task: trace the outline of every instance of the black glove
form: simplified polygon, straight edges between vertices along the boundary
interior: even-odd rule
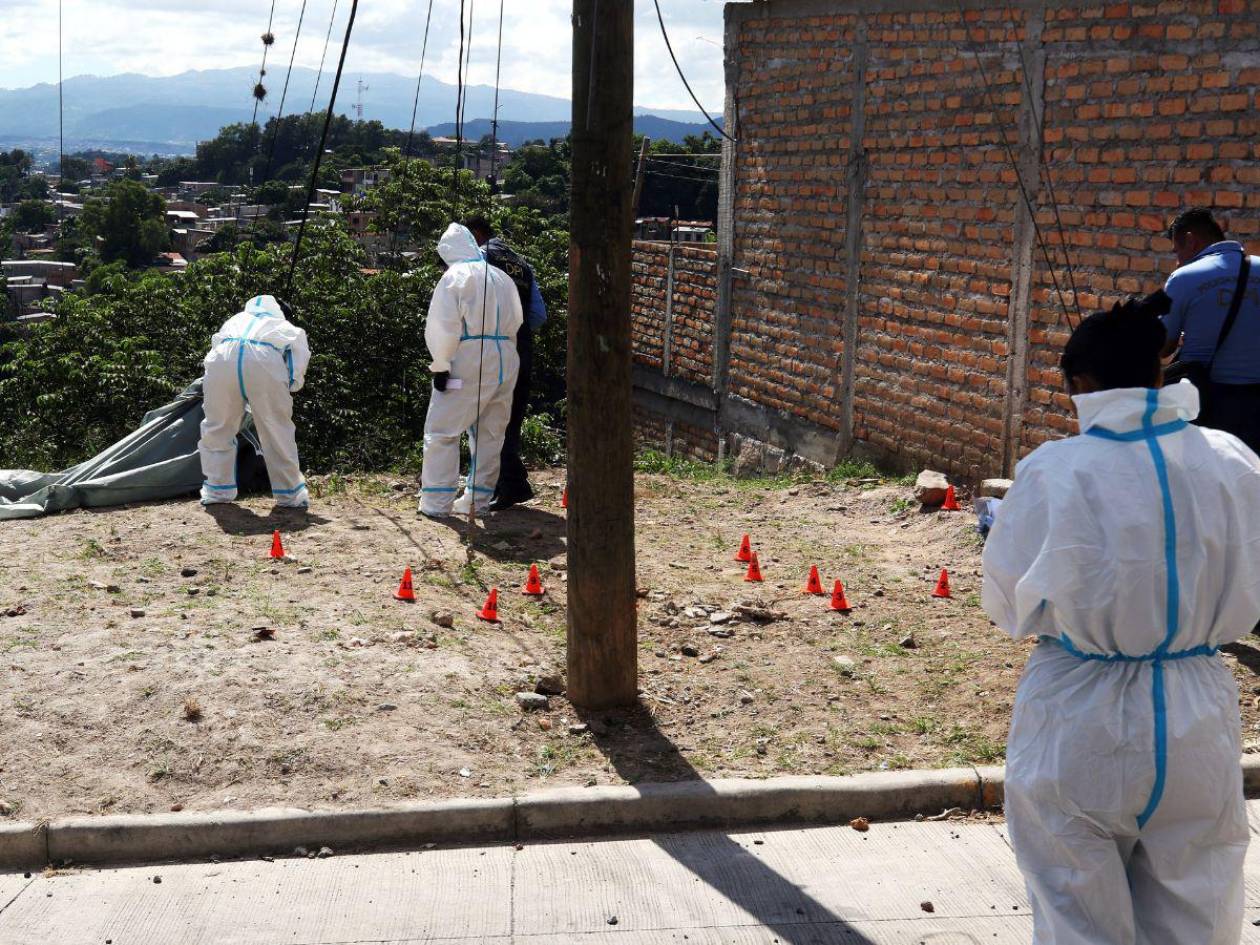
[[[449,371],[433,372],[433,386],[436,391],[445,392],[449,376]]]

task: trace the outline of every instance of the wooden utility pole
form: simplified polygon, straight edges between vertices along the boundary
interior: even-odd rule
[[[641,198],[645,174],[646,158],[651,142],[650,137],[644,136],[642,143],[637,166],[632,203],[632,212],[636,218],[640,214]]]
[[[570,270],[567,371],[568,375],[568,696],[573,703],[590,709],[629,705],[637,700],[637,629],[634,542],[630,292],[631,288],[633,100],[633,0],[573,0],[573,95]]]

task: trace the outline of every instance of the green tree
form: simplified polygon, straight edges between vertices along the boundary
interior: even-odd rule
[[[39,232],[56,219],[56,211],[50,203],[40,200],[24,200],[13,210],[14,226],[18,231],[27,232]]]
[[[289,196],[289,187],[281,181],[271,180],[256,188],[253,198],[257,203],[273,206],[286,203]]]
[[[66,155],[59,166],[59,173],[64,182],[75,182],[88,178],[92,171],[92,165],[90,161],[83,158],[71,155]]]
[[[157,254],[165,250],[169,244],[169,233],[164,220],[165,204],[161,197],[136,182],[125,180],[109,185],[103,198],[92,198],[86,202],[80,222],[83,231],[98,241],[100,257],[107,263],[122,259],[133,268],[149,265]]]

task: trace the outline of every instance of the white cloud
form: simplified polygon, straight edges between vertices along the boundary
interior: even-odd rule
[[[64,75],[133,73],[169,75],[189,70],[258,64],[269,6],[266,0],[217,0],[205,5],[179,0],[76,0],[64,3]],[[507,0],[504,10],[503,87],[567,97],[570,84],[570,0]],[[360,4],[346,69],[414,75],[418,66],[427,0],[374,0]],[[0,87],[20,87],[57,80],[57,0],[0,0]],[[703,104],[713,113],[723,108],[721,0],[660,0],[674,48]],[[693,107],[667,56],[651,0],[636,0],[636,104],[666,108]],[[434,0],[427,72],[452,83],[456,78],[459,0]],[[499,5],[492,0],[468,0],[474,11],[471,74],[473,83],[492,84]],[[334,0],[309,0],[296,57],[298,65],[318,67]],[[277,0],[270,62],[281,68],[287,65],[302,0]],[[339,0],[329,59],[335,59],[351,0]]]

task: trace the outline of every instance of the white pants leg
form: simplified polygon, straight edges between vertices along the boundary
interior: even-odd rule
[[[287,378],[279,375],[267,365],[250,365],[246,363],[245,384],[273,494],[277,504],[284,507],[305,507],[309,505],[309,496],[301,470],[296,440],[296,429],[292,419],[292,396],[288,389]]]
[[[427,515],[450,515],[458,488],[460,460],[460,438],[476,419],[476,389],[432,391],[425,424],[420,511]]]
[[[236,476],[237,437],[245,412],[245,405],[234,365],[223,361],[213,361],[206,364],[203,385],[203,406],[205,415],[200,427],[201,435],[198,446],[204,480],[201,491],[201,502],[206,505],[234,501],[238,494]]]
[[[477,511],[485,511],[491,503],[500,472],[502,447],[511,412],[513,387],[501,386],[488,393],[488,400],[483,400],[480,420],[469,430],[469,445],[471,457],[469,482],[465,492],[456,503],[456,510],[466,514],[475,495]]]

